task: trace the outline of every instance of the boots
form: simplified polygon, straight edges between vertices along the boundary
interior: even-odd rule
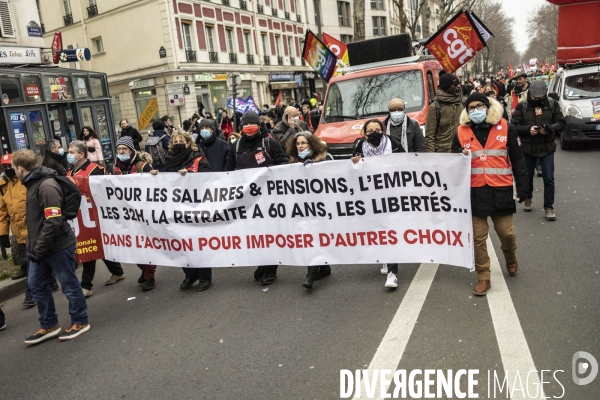
[[[478,280],[478,282],[473,291],[474,295],[479,296],[484,296],[486,295],[488,290],[491,288],[491,284],[490,280]]]
[[[519,266],[518,261],[515,255],[514,255],[506,257],[505,255],[506,265],[507,271],[509,272],[510,276],[514,276],[517,274]]]
[[[28,277],[27,276],[27,265],[22,265],[20,268],[19,272],[18,272],[10,278],[13,280],[17,280]]]
[[[312,289],[313,286],[314,276],[315,275],[310,272],[308,273],[307,273],[303,286],[304,287],[308,289]]]

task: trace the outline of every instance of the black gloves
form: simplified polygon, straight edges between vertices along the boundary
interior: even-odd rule
[[[10,242],[9,237],[8,235],[0,235],[0,243],[3,247],[8,248],[12,247],[11,246]]]
[[[40,259],[39,257],[35,255],[30,253],[29,256],[29,260],[35,262],[35,263],[39,263]]]

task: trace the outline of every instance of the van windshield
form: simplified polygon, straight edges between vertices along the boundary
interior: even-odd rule
[[[567,100],[571,100],[591,98],[600,98],[600,72],[592,72],[592,73],[570,76],[565,79],[565,87],[563,97]]]
[[[363,77],[334,83],[330,86],[325,105],[325,122],[338,122],[372,116],[388,114],[388,102],[393,98],[401,98],[406,104],[405,112],[420,111],[423,107],[424,97],[422,71],[416,70],[411,70],[385,74]]]

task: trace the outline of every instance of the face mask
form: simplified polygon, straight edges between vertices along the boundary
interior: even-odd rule
[[[230,140],[230,144],[232,145],[236,143],[237,139],[238,138],[233,138]]]
[[[76,160],[74,155],[69,153],[68,155],[67,153],[67,160],[70,164],[74,165],[78,160]]]
[[[250,136],[252,136],[256,134],[259,130],[259,126],[257,125],[245,125],[242,129],[242,131],[245,135]]]
[[[298,153],[298,156],[303,159],[305,159],[306,158],[312,154],[312,150],[308,148]]]
[[[130,154],[118,154],[117,156],[120,161],[124,162],[130,159]]]
[[[6,176],[10,178],[14,177],[16,175],[16,171],[12,168],[9,168],[4,171]]]
[[[472,122],[476,124],[479,124],[485,121],[487,116],[487,113],[485,109],[481,110],[476,110],[469,112],[469,116]]]
[[[200,134],[202,137],[202,138],[207,139],[212,135],[212,132],[209,130],[202,130],[201,129]]]
[[[61,156],[65,155],[64,154],[64,150],[65,149],[61,148],[58,150],[58,154]]]
[[[367,141],[374,146],[377,147],[380,145],[383,135],[383,133],[372,133],[367,137]]]
[[[182,143],[177,143],[172,146],[172,148],[171,152],[174,154],[178,154],[185,150],[186,148],[186,144]]]
[[[405,112],[403,111],[395,111],[390,113],[391,120],[395,123],[397,123],[402,122],[405,116]]]
[[[264,107],[263,110],[265,112],[269,111],[268,110],[268,108]]]

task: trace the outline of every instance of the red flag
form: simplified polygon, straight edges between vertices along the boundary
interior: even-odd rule
[[[472,20],[467,12],[461,11],[447,23],[434,35],[426,42],[425,46],[430,52],[440,63],[447,72],[452,73],[473,58],[477,52],[485,47],[485,42]]]
[[[56,31],[53,38],[52,43],[52,47],[51,45],[53,56],[53,62],[54,64],[58,64],[60,55],[60,50],[64,49],[63,48],[62,39],[62,35],[60,31]]]
[[[278,106],[282,101],[282,93],[280,90],[279,93],[277,97],[275,102],[275,106]]]

